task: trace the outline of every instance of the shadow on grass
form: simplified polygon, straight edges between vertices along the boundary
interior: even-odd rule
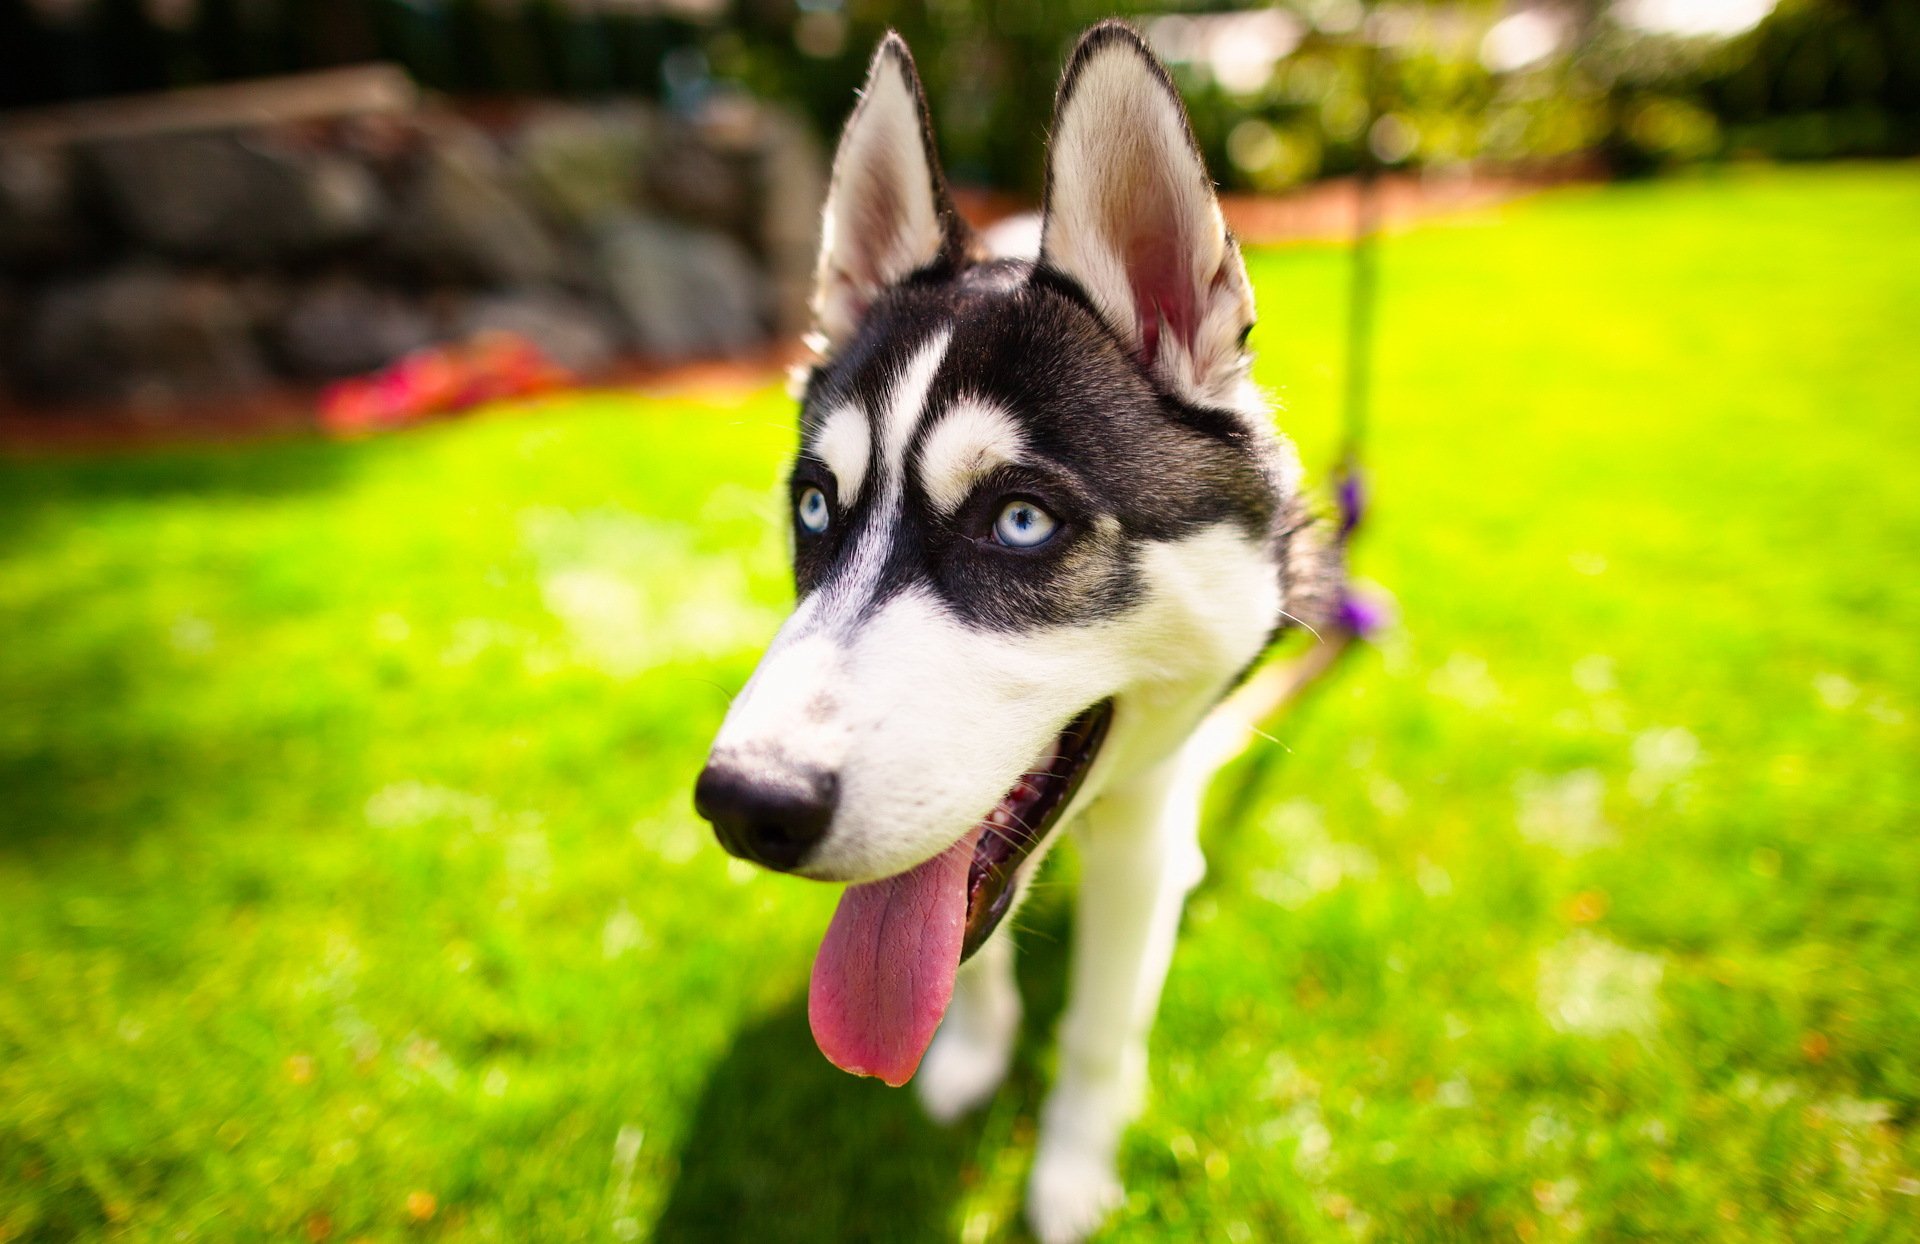
[[[168,687],[200,676],[193,664],[159,637],[138,627],[109,629],[100,639],[48,645],[38,661],[0,662],[0,701],[17,714],[13,736],[0,741],[0,857],[49,858],[74,847],[125,844],[156,832],[178,833],[189,824],[219,830],[260,822],[262,794],[272,794],[276,816],[284,819],[292,808],[322,809],[356,801],[364,781],[360,726],[352,706],[318,703],[297,714],[271,718],[229,714],[209,720],[205,711],[172,711]],[[24,617],[0,613],[0,631],[31,635],[60,624],[48,606]]]
[[[828,1064],[813,1045],[803,996],[743,1031],[713,1072],[696,1107],[694,1128],[680,1154],[680,1173],[655,1230],[656,1241],[821,1240],[920,1241],[942,1238],[975,1137],[973,1124],[941,1129],[925,1118],[911,1092],[851,1078]]]
[[[887,1089],[874,1080],[856,1080],[831,1066],[818,1052],[808,1027],[804,995],[743,1030],[711,1073],[693,1113],[694,1126],[679,1155],[679,1174],[651,1238],[663,1243],[715,1241],[928,1241],[951,1238],[954,1208],[964,1188],[979,1176],[975,1166],[984,1145],[1010,1144],[1006,1118],[990,1129],[979,1114],[948,1128],[929,1122],[910,1089]],[[1044,1087],[1035,1062],[1049,1044],[1064,994],[1070,912],[1066,904],[1053,897],[1023,920],[1021,979],[1028,1020],[1012,1074],[1001,1092],[1022,1103],[1020,1118],[1032,1119]]]
[[[165,504],[181,499],[235,507],[226,522],[246,523],[252,504],[336,490],[391,446],[298,440],[257,445],[174,448],[123,454],[0,456],[0,578],[8,574],[17,553],[27,574],[44,569],[30,560],[73,535],[73,552],[45,552],[57,588],[41,594],[15,592],[0,614],[0,634],[19,637],[37,659],[0,662],[0,700],[16,713],[16,729],[0,748],[0,854],[41,850],[96,838],[123,839],[192,814],[205,820],[224,799],[234,815],[245,815],[244,793],[261,785],[248,767],[285,766],[284,748],[299,746],[311,721],[262,730],[252,723],[219,729],[153,708],[169,679],[197,676],[152,626],[121,599],[123,591],[138,599],[147,582],[122,583],[129,557],[140,555],[138,523],[166,520]],[[93,583],[62,576],[59,557],[100,560]],[[104,537],[96,529],[123,510],[135,518]],[[150,570],[157,582],[164,565]]]
[[[312,438],[253,445],[183,447],[133,453],[21,455],[0,454],[0,559],[12,548],[27,546],[40,531],[69,512],[85,513],[94,506],[128,501],[151,502],[181,496],[268,499],[335,487],[373,455],[393,451],[386,442],[343,443]]]

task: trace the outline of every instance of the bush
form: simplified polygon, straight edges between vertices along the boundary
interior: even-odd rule
[[[725,82],[797,105],[824,134],[838,130],[880,35],[897,28],[914,48],[955,180],[1036,192],[1042,172],[1039,156],[1059,67],[1081,29],[1116,12],[1140,16],[1159,45],[1190,44],[1170,57],[1212,168],[1230,186],[1267,190],[1353,169],[1368,149],[1387,165],[1436,166],[1465,160],[1534,161],[1598,151],[1616,171],[1634,172],[1734,154],[1796,159],[1920,152],[1920,8],[1904,0],[1785,0],[1757,27],[1732,39],[1649,34],[1624,24],[1617,6],[1506,12],[1494,4],[1365,6],[1358,0],[1291,0],[1278,7],[1168,0],[1148,6],[1099,0],[964,4],[870,0],[744,0],[719,24],[534,0],[508,6],[486,0],[278,0],[201,0],[184,26],[157,26],[139,0],[99,0],[72,19],[36,21],[27,5],[0,7],[0,103],[21,104],[299,70],[374,58],[398,61],[429,87],[465,94],[640,94],[690,109]],[[1270,67],[1243,59],[1255,37],[1289,52]]]

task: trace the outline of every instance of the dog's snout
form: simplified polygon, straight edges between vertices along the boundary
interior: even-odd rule
[[[784,771],[758,766],[742,766],[715,760],[706,765],[695,786],[695,810],[713,825],[718,840],[730,854],[783,872],[796,868],[825,835],[837,805],[838,781],[832,773],[819,770]]]

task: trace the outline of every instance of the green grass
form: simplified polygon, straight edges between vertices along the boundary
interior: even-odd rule
[[[1112,1239],[1900,1239],[1920,1233],[1920,669],[1920,347],[1920,168],[1757,173],[1553,195],[1391,240],[1385,248],[1373,525],[1361,561],[1398,594],[1405,626],[1278,731],[1286,749],[1244,821],[1209,831],[1214,873],[1193,903],[1154,1039],[1155,1095],[1122,1154],[1131,1194]],[[1014,1076],[985,1116],[945,1132],[921,1120],[909,1096],[833,1072],[806,1035],[803,986],[834,893],[727,862],[690,814],[688,788],[707,738],[785,603],[776,489],[790,406],[771,389],[730,403],[583,397],[378,440],[9,464],[0,469],[0,1239],[915,1240],[1012,1236],[1062,990],[1069,890],[1050,884],[1025,920],[1022,967],[1033,1021]],[[1310,248],[1256,253],[1262,369],[1314,464],[1332,444],[1345,260]]]

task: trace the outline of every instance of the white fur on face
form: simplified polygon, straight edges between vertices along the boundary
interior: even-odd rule
[[[906,448],[914,427],[922,417],[931,385],[951,341],[950,328],[935,335],[910,360],[890,388],[879,415],[880,442],[875,466],[877,495],[871,515],[854,548],[848,568],[821,590],[833,600],[835,611],[844,614],[849,607],[856,608],[869,596],[886,560],[900,512]]]
[[[1151,543],[1140,552],[1146,599],[1118,618],[1013,633],[975,629],[948,611],[930,591],[910,589],[876,606],[866,595],[815,593],[797,610],[730,711],[714,751],[751,757],[756,764],[826,769],[837,776],[841,801],[829,835],[802,871],[821,880],[858,881],[894,875],[943,851],[990,812],[1021,774],[1048,754],[1059,732],[1081,711],[1109,697],[1117,698],[1116,717],[1101,756],[1074,803],[1082,807],[1114,776],[1136,773],[1172,753],[1237,672],[1259,652],[1281,602],[1273,566],[1262,545],[1224,523],[1179,540]]]
[[[1015,421],[1002,409],[978,400],[962,400],[955,403],[923,441],[918,462],[920,480],[935,508],[942,514],[953,514],[980,480],[1002,466],[1020,461],[1025,451],[1025,439]]]
[[[1106,320],[1174,391],[1199,404],[1233,408],[1246,365],[1240,338],[1253,319],[1253,294],[1237,249],[1229,238],[1206,170],[1194,150],[1184,113],[1141,49],[1116,39],[1090,52],[1056,118],[1050,148],[1047,215],[1043,225],[1042,261],[1079,281]]]
[[[848,509],[857,500],[866,476],[871,450],[871,436],[867,416],[855,406],[842,406],[832,411],[824,421],[813,450],[834,477],[841,506]]]
[[[934,379],[951,343],[952,329],[948,327],[941,330],[919,348],[893,383],[883,404],[879,421],[881,437],[881,460],[886,480],[896,501],[903,482],[906,449],[914,430],[925,416],[927,399]]]
[[[861,103],[845,127],[836,156],[823,222],[822,239],[813,300],[819,344],[829,354],[851,337],[874,300],[888,287],[935,260],[942,249],[943,232],[934,196],[934,175],[923,140],[918,101],[903,52],[884,42],[871,65]]]
[[[942,330],[911,356],[889,387],[877,414],[881,440],[874,455],[869,413],[849,404],[830,413],[814,448],[835,476],[844,514],[854,495],[870,483],[877,493],[868,519],[845,563],[830,581],[804,599],[776,636],[748,684],[733,701],[713,748],[715,758],[727,753],[763,765],[839,773],[849,764],[855,720],[841,708],[851,691],[845,668],[849,639],[863,628],[899,521],[906,445],[925,409],[931,385],[950,344],[951,330]]]

